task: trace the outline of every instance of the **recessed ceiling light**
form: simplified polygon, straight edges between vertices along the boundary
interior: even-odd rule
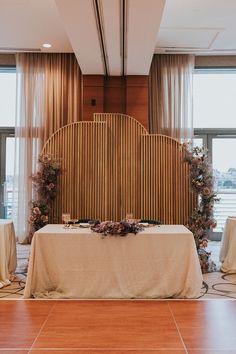
[[[52,45],[48,43],[44,43],[42,46],[45,48],[51,48],[52,46]]]

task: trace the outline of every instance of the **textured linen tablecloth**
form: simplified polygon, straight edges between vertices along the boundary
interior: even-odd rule
[[[202,285],[202,275],[192,233],[182,225],[166,225],[151,227],[135,235],[131,234],[125,237],[115,236],[107,236],[103,238],[89,229],[64,229],[62,225],[48,225],[35,233],[33,238],[27,279],[24,296],[26,298],[34,297],[39,298],[151,298],[194,298],[199,296]]]
[[[220,254],[220,261],[223,263],[221,269],[224,272],[236,272],[236,217],[228,217],[226,220],[225,226],[223,234],[222,239]]]
[[[11,275],[15,272],[16,268],[17,261],[16,256],[16,241],[14,227],[13,222],[9,220],[0,219],[0,288],[10,284]]]

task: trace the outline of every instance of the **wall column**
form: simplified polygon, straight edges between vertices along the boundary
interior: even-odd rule
[[[148,128],[148,76],[125,76],[127,77],[113,76],[105,77],[101,75],[83,75],[83,120],[93,120],[93,113],[120,113],[132,116],[147,128]]]

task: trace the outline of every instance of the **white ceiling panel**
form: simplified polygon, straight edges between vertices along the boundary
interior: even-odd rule
[[[197,27],[202,28],[207,28],[209,29],[213,27],[220,28],[218,27],[225,28],[229,26],[235,26],[236,0],[170,0],[166,0],[166,4],[161,23],[161,27],[177,27],[184,28],[182,27],[195,28]]]
[[[54,0],[0,0],[0,48],[11,48],[7,52],[18,48],[18,49],[26,51],[32,49],[41,50],[47,52],[71,52],[73,51],[59,16]],[[52,46],[49,50],[42,48],[42,44],[51,42]]]
[[[111,75],[118,76],[122,74],[122,69],[121,62],[122,64],[121,51],[120,28],[120,0],[103,0],[101,3],[102,16],[104,29],[104,36],[107,54],[109,74]]]
[[[96,19],[94,13],[93,0],[55,0],[63,23],[80,66],[83,74],[104,74],[104,70],[103,65],[97,28]]]
[[[215,30],[207,30],[191,29],[193,28],[187,29],[169,29],[161,28],[158,34],[157,48],[168,47],[184,48],[195,49],[193,48],[200,49],[198,48],[206,49],[210,48],[212,44],[216,38],[219,32]]]
[[[236,53],[236,30],[229,30],[227,31],[222,31],[217,37],[212,46],[212,49],[215,50],[220,50],[225,52],[230,51],[230,52],[233,51]]]
[[[200,54],[200,48],[202,48],[202,54],[216,54],[217,50],[221,54],[231,53],[236,53],[236,23],[235,19],[236,9],[236,0],[177,0],[166,0],[166,3],[161,22],[160,31],[157,38],[156,48],[156,52],[163,52],[161,48],[166,47],[172,47],[172,53],[178,52],[179,48],[185,47],[187,53],[189,47],[189,52],[194,53],[194,48],[196,48],[196,53]]]
[[[154,52],[158,30],[160,25],[162,14],[164,8],[165,0],[128,0],[128,7],[127,40],[127,52],[126,75],[148,75],[152,58]]]

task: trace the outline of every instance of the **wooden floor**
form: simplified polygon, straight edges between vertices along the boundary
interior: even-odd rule
[[[0,354],[48,353],[95,354],[148,354],[163,353],[174,354],[181,353],[204,354],[218,354],[236,353],[236,301],[226,300],[180,301],[86,301],[2,300],[0,304]]]

